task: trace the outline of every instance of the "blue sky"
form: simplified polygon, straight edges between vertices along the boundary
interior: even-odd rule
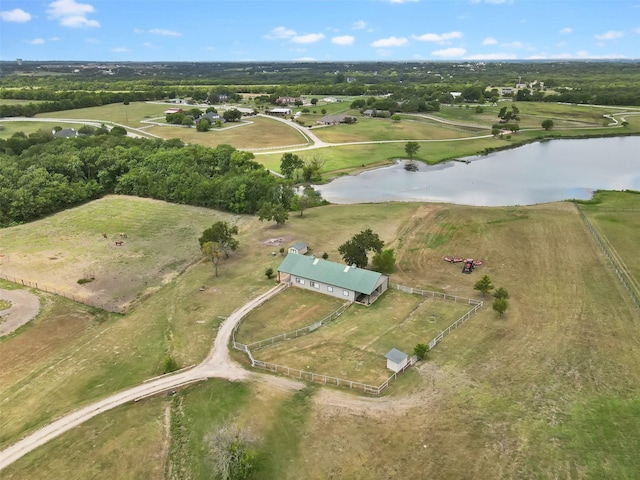
[[[54,0],[0,0],[0,60],[146,61],[316,61],[491,60],[640,58],[640,0],[172,0]]]

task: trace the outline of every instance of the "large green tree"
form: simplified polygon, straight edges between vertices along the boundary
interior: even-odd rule
[[[294,174],[297,169],[302,169],[304,165],[304,160],[297,155],[290,153],[284,153],[281,159],[280,166],[280,170],[283,175],[288,179],[292,179]]]
[[[380,252],[375,254],[372,260],[372,264],[373,268],[377,271],[385,274],[389,274],[393,272],[395,268],[395,260],[394,249],[384,249]]]
[[[199,239],[200,247],[202,248],[206,242],[213,242],[219,245],[220,250],[224,253],[225,258],[228,258],[230,252],[237,250],[239,242],[235,237],[238,233],[238,227],[235,225],[231,225],[224,221],[218,221],[209,228],[205,230]]]
[[[355,235],[349,240],[338,247],[338,250],[342,257],[345,263],[362,268],[368,266],[368,252],[373,251],[377,253],[381,252],[384,246],[384,241],[381,240],[377,234],[370,229],[367,229]]]

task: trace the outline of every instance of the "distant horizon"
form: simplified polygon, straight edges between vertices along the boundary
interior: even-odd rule
[[[86,0],[3,0],[0,9],[0,61],[46,62],[51,61],[116,63],[135,62],[259,63],[264,62],[433,62],[626,61],[640,58],[640,0],[399,0],[217,0],[213,2],[198,0]]]
[[[241,60],[200,60],[196,61],[182,60],[103,60],[99,59],[95,60],[76,60],[54,59],[40,60],[22,59],[4,60],[0,59],[0,63],[9,63],[14,64],[18,61],[25,63],[58,63],[81,64],[97,63],[110,64],[125,64],[140,63],[155,64],[159,63],[176,64],[222,64],[226,63],[239,64],[361,64],[375,63],[386,64],[414,63],[421,64],[431,63],[452,64],[465,64],[528,63],[627,63],[640,62],[640,57],[637,58],[604,58],[574,59],[529,59],[515,60],[511,59],[475,60],[413,60],[409,59],[387,60],[301,60],[259,60],[255,61]]]

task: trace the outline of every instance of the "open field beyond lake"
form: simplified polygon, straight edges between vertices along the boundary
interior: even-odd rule
[[[383,399],[362,398],[343,391],[319,387],[293,392],[258,381],[241,384],[212,381],[179,392],[171,401],[171,425],[185,425],[184,430],[170,430],[168,447],[162,442],[168,401],[152,400],[111,411],[28,455],[6,470],[7,478],[32,478],[45,471],[58,478],[71,472],[92,476],[97,461],[109,466],[117,454],[121,465],[139,477],[154,477],[171,459],[180,459],[182,477],[211,478],[204,452],[205,435],[227,418],[252,425],[258,437],[257,450],[268,459],[264,472],[270,478],[376,478],[382,471],[391,478],[430,475],[436,478],[635,478],[639,472],[635,454],[640,447],[640,367],[640,333],[637,310],[596,246],[573,204],[557,203],[526,207],[482,208],[436,204],[349,205],[312,208],[279,227],[241,217],[240,249],[222,265],[217,279],[208,264],[200,263],[159,285],[126,316],[108,315],[44,293],[40,316],[0,342],[0,357],[16,368],[0,382],[2,446],[65,412],[162,372],[162,358],[170,352],[183,367],[204,359],[222,318],[274,284],[263,275],[266,266],[277,267],[281,258],[270,253],[299,239],[339,262],[338,246],[359,231],[371,227],[397,254],[393,282],[481,299],[472,286],[484,273],[510,293],[509,308],[502,319],[487,306],[430,352],[427,359],[400,377]],[[129,208],[111,208],[110,223],[142,235],[146,217],[156,218],[141,207],[150,201],[112,197],[87,204],[129,202]],[[57,239],[59,216],[73,238],[102,238],[77,208],[47,218]],[[408,349],[416,341],[397,325],[413,307],[409,304],[388,310],[393,344]],[[49,265],[49,242],[19,243],[14,239],[11,256],[32,256]],[[351,351],[384,350],[384,327],[354,338]],[[316,335],[364,321],[365,307],[347,310],[335,323],[299,340],[309,341]],[[449,254],[479,258],[485,263],[470,275],[462,275],[459,268],[441,260]],[[166,223],[194,222],[191,207],[167,205]],[[626,206],[629,194],[616,193],[604,198],[598,208]],[[197,248],[198,228],[187,237],[175,236],[174,249]],[[628,219],[618,235],[630,236],[629,245],[637,245],[637,230]],[[64,272],[46,269],[47,281],[60,282]],[[428,319],[431,301],[416,311]],[[629,250],[618,241],[615,249],[625,258]],[[59,456],[60,449],[92,453]],[[100,264],[110,263],[112,257],[95,255]],[[213,211],[205,224],[222,217]],[[149,231],[167,232],[160,224]],[[356,368],[355,359],[341,368]],[[120,429],[119,421],[136,428]],[[140,445],[141,431],[149,441]],[[316,356],[325,355],[318,343]],[[281,346],[293,348],[293,340]]]

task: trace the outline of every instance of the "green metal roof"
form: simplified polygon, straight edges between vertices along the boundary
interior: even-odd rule
[[[337,263],[331,262],[323,259],[291,253],[286,256],[278,268],[279,272],[286,273],[297,276],[365,294],[371,294],[375,288],[382,275],[381,273]]]

